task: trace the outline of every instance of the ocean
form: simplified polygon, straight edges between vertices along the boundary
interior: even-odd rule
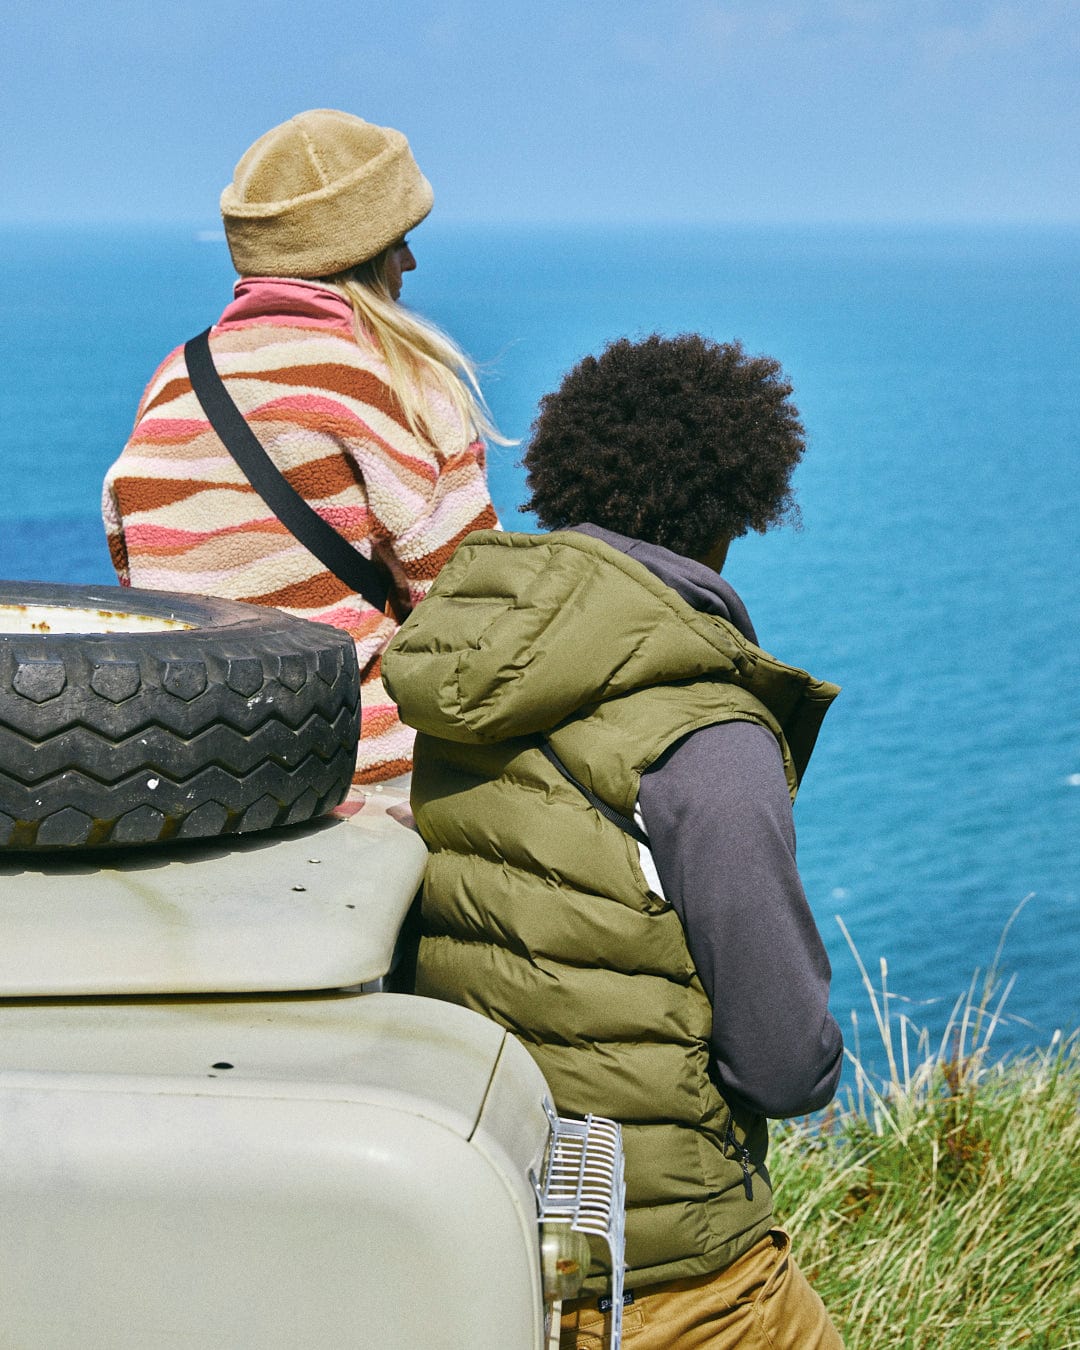
[[[1011,1054],[1080,1024],[1080,229],[492,228],[439,223],[437,216],[411,236],[419,264],[402,298],[446,327],[483,366],[485,390],[502,431],[526,438],[539,399],[579,357],[617,336],[696,331],[778,357],[793,383],[810,441],[796,480],[804,524],[735,542],[724,573],[742,594],[766,649],[844,687],[826,722],[796,807],[801,872],[834,966],[834,1011],[850,1034],[854,1010],[866,1053],[876,1038],[857,966],[836,919],[842,919],[875,980],[884,958],[895,1009],[938,1036],[976,969],[985,971],[1014,912],[1000,956],[1002,973],[1016,978],[992,1045]],[[3,228],[0,285],[0,431],[6,488],[0,496],[0,577],[112,582],[98,516],[101,477],[128,435],[141,389],[165,352],[218,317],[234,276],[217,230]],[[492,493],[507,528],[529,528],[519,447],[491,450]]]

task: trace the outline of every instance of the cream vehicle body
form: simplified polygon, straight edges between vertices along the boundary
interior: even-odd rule
[[[464,1009],[389,991],[401,929],[425,868],[423,843],[394,813],[404,794],[375,788],[352,815],[326,815],[327,782],[267,790],[266,769],[242,801],[213,786],[223,753],[217,741],[171,797],[163,727],[177,710],[185,745],[208,739],[196,706],[210,694],[219,699],[211,720],[245,719],[253,703],[287,702],[301,675],[340,734],[335,690],[349,681],[351,645],[330,629],[330,649],[306,650],[300,662],[276,628],[261,655],[232,640],[230,624],[247,607],[215,605],[215,639],[191,655],[183,641],[205,627],[191,598],[157,596],[147,612],[130,612],[136,593],[49,588],[19,596],[0,594],[0,1191],[0,1343],[6,1350],[377,1347],[381,1350],[538,1350],[557,1342],[559,1298],[577,1291],[593,1244],[611,1259],[621,1289],[622,1157],[617,1128],[604,1120],[559,1121],[531,1056],[498,1026]],[[241,741],[280,734],[276,713]],[[342,763],[347,774],[357,719],[350,710]],[[137,768],[124,757],[140,737],[150,748]],[[325,725],[316,736],[319,763],[328,757]],[[293,752],[274,741],[275,768]],[[127,707],[145,695],[150,714]]]

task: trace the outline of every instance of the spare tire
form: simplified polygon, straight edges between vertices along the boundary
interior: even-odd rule
[[[353,641],[347,633],[272,609],[207,597],[128,589],[0,581],[0,848],[44,850],[130,845],[260,830],[317,816],[342,800],[352,780],[360,718],[359,678]]]

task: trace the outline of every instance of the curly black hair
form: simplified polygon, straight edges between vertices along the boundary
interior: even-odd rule
[[[531,497],[527,503],[545,528],[558,529],[585,521],[701,559],[720,542],[799,517],[789,479],[806,446],[803,427],[779,362],[765,356],[749,357],[738,342],[719,344],[695,333],[666,338],[654,334],[637,343],[624,338],[609,343],[599,357],[587,356],[566,375],[558,390],[543,397],[524,458]]]

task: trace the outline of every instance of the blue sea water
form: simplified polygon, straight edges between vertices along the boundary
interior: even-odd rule
[[[1008,932],[1001,967],[1017,979],[994,1043],[1003,1052],[1047,1042],[1055,1028],[1080,1025],[1080,334],[1080,230],[530,230],[440,225],[436,218],[412,236],[420,270],[407,278],[405,300],[445,325],[484,366],[488,398],[504,433],[525,437],[539,398],[577,358],[614,336],[695,330],[779,357],[793,382],[811,444],[796,479],[805,525],[736,542],[724,572],[745,598],[765,647],[845,687],[828,718],[796,808],[801,872],[834,964],[834,1007],[843,1024],[856,1008],[866,1041],[874,1040],[858,970],[835,919],[840,915],[875,977],[882,956],[900,1009],[938,1034],[974,969],[988,966],[1010,914],[1030,895]],[[101,582],[113,579],[97,517],[101,477],[128,434],[140,392],[161,356],[218,315],[233,281],[224,242],[197,230],[31,230],[0,230],[0,431],[5,490],[0,494],[0,576]],[[507,526],[529,528],[519,448],[492,449],[492,491]]]

